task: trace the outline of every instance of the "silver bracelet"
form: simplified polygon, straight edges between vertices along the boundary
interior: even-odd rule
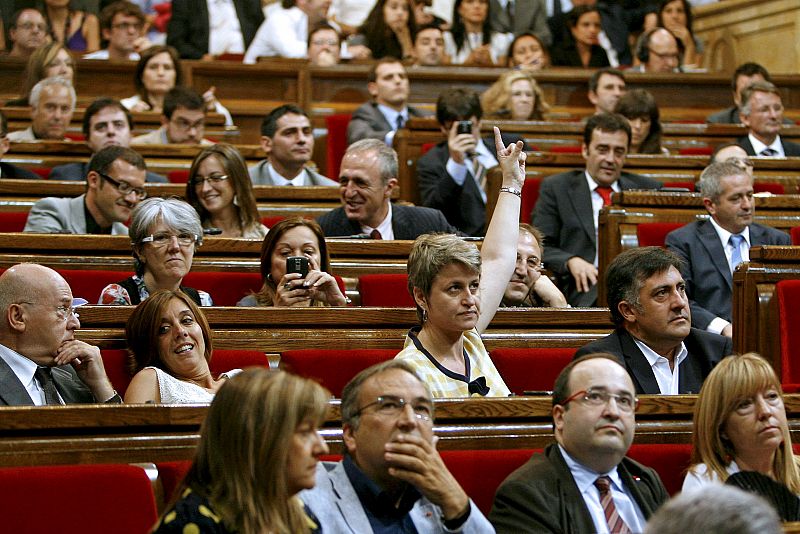
[[[513,194],[520,198],[521,198],[521,191],[517,189],[509,187],[501,187],[499,191],[501,192],[505,192]]]

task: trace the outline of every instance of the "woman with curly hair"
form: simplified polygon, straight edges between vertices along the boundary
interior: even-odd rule
[[[519,120],[544,120],[544,114],[549,110],[549,106],[544,100],[543,92],[530,72],[526,70],[514,70],[505,73],[481,95],[481,105],[486,117],[491,118]]]

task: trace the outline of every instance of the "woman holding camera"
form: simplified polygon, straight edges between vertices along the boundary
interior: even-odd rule
[[[257,293],[249,295],[239,302],[238,306],[265,306],[288,307],[326,306],[344,306],[348,301],[339,288],[335,278],[330,273],[330,261],[327,250],[324,234],[317,223],[298,216],[285,219],[272,227],[262,243],[261,261],[262,289]],[[295,272],[287,272],[287,261],[291,258],[289,262],[292,266],[300,266]],[[303,275],[302,270],[307,270],[307,274]]]

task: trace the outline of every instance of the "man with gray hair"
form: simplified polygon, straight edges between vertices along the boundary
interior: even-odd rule
[[[76,94],[71,82],[61,77],[50,77],[40,81],[32,88],[29,98],[32,122],[31,126],[24,130],[13,132],[8,135],[9,140],[13,142],[47,140],[53,140],[64,141],[66,132],[72,118],[76,103]]]
[[[682,259],[683,265],[681,271],[686,284],[686,292],[691,306],[692,326],[732,338],[732,274],[739,263],[749,260],[749,250],[750,246],[773,245],[792,245],[789,234],[753,222],[755,207],[752,176],[735,163],[724,162],[711,164],[702,172],[699,183],[704,205],[710,216],[708,219],[695,221],[668,234],[665,245]]]
[[[800,145],[787,141],[783,141],[779,135],[783,122],[783,106],[780,92],[774,84],[766,81],[759,81],[751,84],[742,91],[742,106],[740,112],[740,120],[748,129],[748,135],[737,140],[750,156],[787,157],[800,156]]]
[[[373,239],[389,239],[412,240],[422,234],[436,232],[458,233],[456,229],[449,224],[439,210],[421,207],[396,205],[391,203],[392,190],[397,186],[398,162],[396,152],[380,140],[364,139],[349,146],[342,160],[339,177],[339,184],[342,206],[319,217],[318,221],[326,236],[367,236]]]
[[[575,357],[602,352],[613,354],[630,374],[638,394],[660,394],[669,395],[697,393],[707,375],[722,358],[732,353],[732,339],[691,327],[691,314],[684,281],[681,275],[681,261],[678,256],[660,247],[640,247],[620,253],[611,263],[606,274],[607,299],[612,319],[617,327],[610,335],[587,344],[577,351]]]
[[[433,429],[434,404],[427,386],[405,361],[390,360],[365,369],[350,381],[343,390],[341,408],[345,451],[344,461],[337,463],[320,462],[317,466],[316,484],[313,489],[302,491],[300,496],[325,528],[333,532],[416,532],[420,534],[451,532],[472,533],[493,533],[494,529],[448,470],[437,450]]]

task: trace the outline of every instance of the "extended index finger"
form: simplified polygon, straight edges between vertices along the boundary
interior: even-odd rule
[[[498,127],[494,126],[493,128],[494,132],[496,151],[498,155],[507,155],[506,147],[504,145],[500,131]]]

